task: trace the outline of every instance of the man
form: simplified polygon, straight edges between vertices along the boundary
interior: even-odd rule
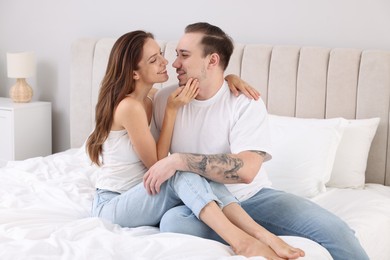
[[[176,49],[177,57],[173,65],[176,69],[180,86],[185,84],[189,78],[197,78],[199,82],[199,93],[195,100],[178,111],[171,146],[172,155],[156,163],[145,175],[145,186],[152,193],[158,192],[160,185],[177,171],[190,171],[205,177],[210,180],[226,184],[228,188],[237,198],[243,207],[255,221],[276,235],[289,235],[310,238],[325,247],[335,259],[369,259],[351,230],[342,220],[314,203],[294,195],[272,189],[262,166],[263,162],[271,158],[270,151],[267,112],[263,102],[248,99],[241,95],[237,97],[230,93],[223,76],[233,50],[233,44],[230,38],[218,27],[205,23],[196,23],[187,26],[184,35],[180,40]],[[216,240],[223,242],[213,231],[195,217],[187,207],[180,206],[167,211],[160,224],[161,232],[179,232]],[[166,99],[175,87],[170,87],[160,90],[155,98],[155,108],[154,117],[157,130],[161,128]]]

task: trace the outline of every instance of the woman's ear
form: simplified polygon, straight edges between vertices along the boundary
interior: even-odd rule
[[[135,80],[139,80],[140,77],[138,72],[137,71],[133,71],[133,79]]]

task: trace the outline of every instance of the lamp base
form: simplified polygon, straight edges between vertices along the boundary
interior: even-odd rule
[[[31,101],[33,95],[33,91],[31,87],[32,86],[29,86],[24,78],[18,78],[15,85],[12,86],[9,93],[11,98],[12,98],[13,102],[20,103],[26,103]]]

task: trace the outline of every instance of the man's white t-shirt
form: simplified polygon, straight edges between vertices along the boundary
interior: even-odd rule
[[[232,153],[235,154],[249,150],[262,151],[267,153],[266,161],[270,158],[270,138],[267,113],[265,105],[261,99],[257,101],[249,99],[243,95],[234,96],[230,91],[225,81],[219,91],[211,98],[207,100],[194,100],[178,110],[171,145],[171,153],[187,153],[210,154]],[[235,197],[241,201],[248,199],[259,191],[262,187],[270,187],[271,185],[263,166],[251,184],[226,184],[226,186]],[[164,116],[166,101],[169,95],[177,86],[172,86],[161,89],[157,92],[154,102],[154,122],[158,133],[161,128]]]

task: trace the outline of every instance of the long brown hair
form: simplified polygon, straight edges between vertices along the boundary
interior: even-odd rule
[[[138,65],[143,55],[143,46],[148,38],[154,38],[152,34],[144,31],[137,30],[132,32],[127,33],[121,36],[114,44],[110,54],[107,67],[106,72],[101,84],[99,95],[95,111],[95,128],[87,140],[86,145],[86,149],[91,161],[99,166],[102,165],[99,156],[101,156],[103,144],[107,138],[112,126],[114,116],[114,112],[119,103],[129,94],[133,92],[135,87],[135,82],[133,78],[133,71],[138,69]]]

